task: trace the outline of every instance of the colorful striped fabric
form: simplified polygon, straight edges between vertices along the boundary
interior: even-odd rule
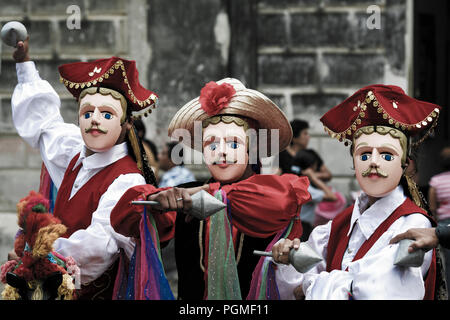
[[[252,275],[252,279],[249,293],[246,298],[248,300],[279,300],[280,298],[277,285],[276,283],[274,265],[271,259],[267,257],[261,257]],[[279,239],[288,237],[292,229],[293,221],[284,229],[278,232],[266,249],[265,251],[270,252],[273,246]]]
[[[52,180],[44,164],[42,164],[41,171],[40,180],[39,193],[43,195],[44,197],[50,201],[49,212],[53,213],[54,208],[57,194],[57,189]]]
[[[161,260],[158,235],[155,222],[152,216],[147,214],[145,208],[140,225],[140,241],[137,241],[134,253],[130,261],[128,271],[125,265],[126,258],[122,254],[119,266],[119,271],[116,279],[113,296],[113,300],[175,300],[164,271],[164,268]]]

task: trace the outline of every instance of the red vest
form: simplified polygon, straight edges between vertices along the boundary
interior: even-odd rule
[[[346,209],[333,219],[331,227],[331,231],[327,251],[327,272],[334,270],[341,270],[343,257],[349,241],[349,236],[347,236],[349,230],[353,207],[353,205]],[[424,215],[434,223],[432,219],[427,212],[419,207],[411,200],[408,198],[382,223],[381,223],[368,240],[364,242],[354,257],[353,261],[356,261],[363,257],[384,232],[400,217],[415,213],[420,213]],[[436,256],[435,249],[433,249],[432,261],[425,279],[425,300],[430,300],[434,299],[435,284],[436,276]]]
[[[114,180],[122,174],[135,173],[140,173],[135,162],[130,156],[126,156],[102,169],[102,170],[89,179],[73,197],[69,199],[73,185],[82,165],[80,164],[74,171],[73,168],[79,157],[79,153],[71,161],[66,171],[61,185],[58,191],[55,204],[54,215],[61,220],[68,229],[64,237],[68,237],[76,231],[81,229],[85,229],[91,224],[92,214],[97,208],[101,197],[107,190]]]
[[[74,171],[73,168],[79,157],[79,153],[71,161],[66,171],[61,185],[58,191],[54,211],[54,215],[59,218],[68,229],[64,236],[68,237],[78,230],[85,229],[91,224],[92,214],[97,208],[101,197],[112,183],[117,178],[122,174],[135,173],[140,173],[135,161],[128,155],[109,165],[89,179],[73,197],[69,200],[73,184],[82,166],[80,164]],[[82,286],[81,292],[79,294],[79,299],[111,299],[114,282],[117,271],[117,261],[100,277],[86,286]]]

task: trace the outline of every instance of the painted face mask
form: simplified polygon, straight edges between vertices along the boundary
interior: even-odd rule
[[[79,125],[83,139],[88,149],[95,152],[103,152],[108,150],[116,144],[122,131],[121,120],[123,113],[121,102],[110,95],[105,95],[98,93],[93,94],[87,94],[80,100],[79,119]]]
[[[248,165],[248,157],[246,141],[246,133],[244,128],[234,123],[226,123],[220,122],[216,124],[209,124],[203,131],[203,154],[205,162],[211,174],[216,181],[227,183],[238,181],[243,175]]]
[[[371,134],[363,134],[355,140],[353,155],[356,177],[362,189],[367,195],[378,198],[387,195],[397,187],[403,172],[402,163],[403,150],[399,139],[393,137],[389,134],[383,135],[375,132]]]

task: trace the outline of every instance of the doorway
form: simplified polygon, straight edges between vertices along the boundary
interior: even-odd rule
[[[449,49],[450,37],[450,3],[446,0],[414,0],[414,88],[413,92],[414,98],[437,104],[442,107],[439,122],[436,128],[434,137],[426,140],[419,149],[418,159],[420,176],[419,184],[425,195],[427,195],[428,182],[431,177],[441,171],[438,159],[440,150],[445,146],[449,146],[450,128],[450,114],[449,110],[450,104],[450,53]]]

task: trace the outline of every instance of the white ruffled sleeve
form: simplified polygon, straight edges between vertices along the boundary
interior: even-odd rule
[[[83,143],[80,131],[76,125],[65,123],[60,113],[60,98],[50,84],[46,81],[41,79],[33,61],[30,61],[22,63],[17,63],[16,67],[18,79],[18,83],[13,93],[11,102],[12,108],[12,117],[14,125],[18,133],[31,147],[40,149],[41,157],[48,170],[51,177],[57,188],[60,186],[66,169],[71,159],[81,150]]]

